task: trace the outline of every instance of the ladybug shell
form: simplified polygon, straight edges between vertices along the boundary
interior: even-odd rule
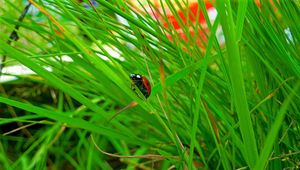
[[[143,95],[147,98],[150,96],[151,92],[151,86],[149,81],[146,77],[139,74],[132,74],[131,73],[130,78],[138,89],[140,90]]]

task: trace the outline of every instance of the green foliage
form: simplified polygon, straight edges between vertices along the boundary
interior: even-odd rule
[[[136,6],[127,1],[114,1],[98,0],[96,6],[87,8],[83,3],[90,4],[88,0],[81,3],[76,0],[56,0],[30,1],[32,4],[23,21],[17,21],[28,2],[6,0],[0,3],[0,57],[8,57],[3,64],[7,67],[22,64],[37,74],[18,76],[17,80],[2,83],[0,90],[1,117],[0,122],[0,169],[171,169],[271,169],[296,168],[300,166],[299,159],[300,138],[299,134],[300,107],[299,83],[300,73],[300,23],[300,5],[297,0],[285,1],[262,1],[258,4],[251,1],[239,1],[218,0],[212,4],[218,12],[213,22],[210,19],[204,1],[198,1],[199,8],[195,16],[189,17],[191,13],[187,9],[188,1],[165,1],[160,9],[149,0],[141,2]],[[139,73],[148,78],[152,87],[151,96],[145,100],[139,92],[135,93],[131,89],[130,73]],[[17,24],[21,27],[17,31],[19,39],[7,44],[10,35]],[[170,11],[179,24],[182,34],[174,27],[168,15]],[[219,34],[222,28],[225,42],[221,43]],[[188,18],[198,21],[202,16],[206,23],[194,22]],[[108,121],[114,114],[118,114],[114,119]],[[128,23],[120,22],[120,18],[125,19]],[[66,56],[71,61],[65,61]]]

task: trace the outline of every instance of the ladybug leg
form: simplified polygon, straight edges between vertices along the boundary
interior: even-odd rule
[[[140,99],[144,99],[142,98],[141,98],[140,94],[139,96],[137,91],[137,87],[133,82],[131,85],[131,88],[134,92],[135,93],[137,94]],[[142,93],[143,93],[143,92],[142,91]]]
[[[136,86],[133,82],[131,85],[131,89],[135,92],[136,92]]]
[[[135,90],[134,84],[131,84],[131,89],[134,90]]]

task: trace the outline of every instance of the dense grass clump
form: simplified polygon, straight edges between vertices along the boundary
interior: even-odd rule
[[[299,131],[300,109],[299,81],[300,75],[300,5],[298,0],[283,1],[242,1],[217,0],[212,2],[199,0],[195,11],[189,10],[192,2],[175,0],[169,1],[154,1],[66,0],[21,1],[15,0],[4,0],[0,5],[0,37],[1,77],[13,74],[6,71],[9,67],[22,65],[32,70],[35,74],[15,75],[17,79],[2,82],[0,88],[0,169],[229,169],[296,169],[300,167],[300,135]],[[150,96],[146,99],[140,91],[130,89],[134,86],[128,75],[132,73],[141,74],[149,80],[152,88]],[[208,7],[215,10],[216,15],[213,19]]]

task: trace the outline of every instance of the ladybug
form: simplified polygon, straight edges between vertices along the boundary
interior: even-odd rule
[[[139,74],[130,74],[130,78],[132,81],[134,85],[132,87],[133,90],[135,90],[135,85],[138,88],[145,97],[146,98],[148,98],[150,96],[151,92],[151,86],[149,81],[146,77]]]

